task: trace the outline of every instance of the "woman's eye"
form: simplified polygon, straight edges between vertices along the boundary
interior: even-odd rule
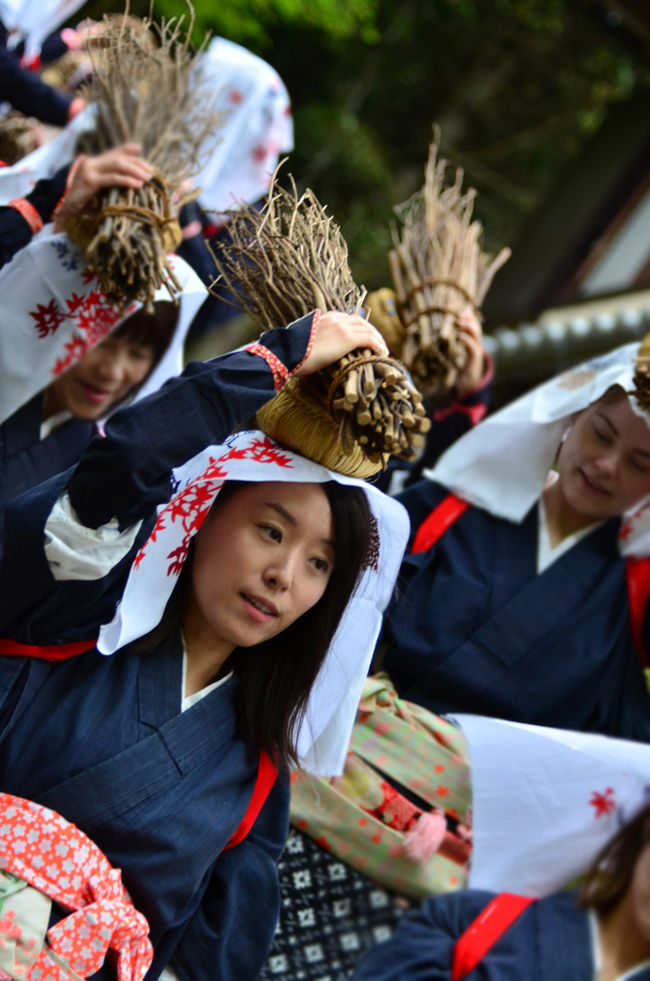
[[[317,571],[322,572],[328,572],[330,568],[330,564],[327,560],[321,557],[313,557],[311,561],[313,566]]]
[[[631,463],[632,467],[638,472],[645,475],[649,473],[647,465],[636,460],[637,459],[632,458]]]
[[[261,525],[260,524],[260,528],[266,537],[267,537],[274,541],[280,542],[282,539],[282,532],[277,528],[273,526]]]
[[[599,430],[598,428],[594,427],[594,432],[599,441],[604,444],[610,444],[611,440],[608,434],[603,431]]]
[[[152,351],[148,348],[131,348],[130,355],[133,360],[143,361],[148,360],[152,360],[153,356]]]

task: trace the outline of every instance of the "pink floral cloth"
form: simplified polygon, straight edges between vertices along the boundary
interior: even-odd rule
[[[0,866],[74,912],[50,928],[47,934],[48,946],[43,947],[28,976],[31,981],[70,981],[67,967],[84,978],[100,970],[109,948],[117,953],[117,981],[141,981],[152,962],[153,949],[148,937],[147,919],[135,909],[122,883],[120,870],[112,867],[105,856],[86,835],[55,812],[33,802],[7,794],[0,794]]]

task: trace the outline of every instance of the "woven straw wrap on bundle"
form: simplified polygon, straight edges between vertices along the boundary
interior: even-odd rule
[[[96,273],[108,298],[115,302],[139,300],[151,309],[156,290],[165,285],[174,300],[180,290],[167,261],[167,253],[176,249],[182,236],[173,212],[185,202],[171,200],[184,180],[199,170],[201,156],[213,146],[223,117],[214,109],[217,93],[204,87],[189,45],[192,22],[184,33],[181,20],[158,24],[129,17],[106,18],[103,33],[91,50],[95,71],[87,96],[96,107],[96,129],[81,136],[79,150],[95,155],[125,142],[140,143],[143,157],[154,167],[154,175],[141,189],[109,188],[99,194],[99,213],[95,221],[71,220],[65,225],[71,237],[83,248],[89,264]]]
[[[650,412],[650,334],[646,334],[639,347],[638,353],[635,362],[635,372],[633,380],[634,388],[634,394],[638,403],[646,412]]]
[[[504,248],[493,260],[481,248],[482,225],[472,219],[475,190],[462,191],[463,171],[457,170],[453,185],[445,186],[446,160],[438,158],[438,133],[431,144],[423,188],[407,201],[395,209],[401,223],[399,230],[393,230],[394,248],[389,252],[388,260],[395,291],[396,312],[402,326],[402,341],[399,353],[417,386],[427,395],[438,395],[447,391],[465,365],[467,353],[457,326],[458,315],[468,306],[477,313],[495,273],[511,254]]]
[[[350,449],[344,450],[342,440],[331,438],[332,426],[332,415],[324,403],[320,401],[297,379],[291,379],[280,392],[257,412],[257,422],[261,429],[278,442],[327,467],[328,469],[364,479],[373,475],[382,467],[383,459],[371,461],[364,453],[360,444],[356,444]]]
[[[260,427],[270,436],[331,469],[360,477],[369,477],[385,466],[390,453],[412,458],[423,444],[423,434],[429,427],[419,393],[412,387],[402,366],[389,356],[378,356],[370,350],[356,350],[327,369],[304,378],[294,379],[256,414]],[[348,266],[347,246],[339,230],[309,189],[299,197],[292,181],[290,191],[279,187],[275,175],[263,210],[244,205],[230,213],[230,243],[228,250],[215,258],[220,275],[237,298],[237,305],[252,316],[262,329],[279,328],[317,309],[360,313],[366,292],[355,284]]]

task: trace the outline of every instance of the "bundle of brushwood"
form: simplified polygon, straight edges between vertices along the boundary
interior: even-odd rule
[[[304,378],[291,379],[284,389],[257,414],[258,422],[268,435],[337,471],[366,477],[380,470],[391,453],[408,459],[416,456],[430,425],[418,392],[412,386],[401,363],[366,349],[354,351],[326,370]],[[366,290],[357,286],[349,270],[347,245],[338,227],[309,188],[300,197],[292,178],[289,190],[279,186],[276,173],[262,211],[245,205],[229,213],[231,245],[215,259],[221,278],[237,298],[237,306],[249,314],[262,329],[280,328],[315,309],[361,313]]]
[[[12,111],[0,119],[0,160],[5,164],[10,166],[17,162],[37,148],[39,144],[38,123],[17,111]]]
[[[457,328],[456,319],[461,310],[469,306],[477,313],[495,274],[510,256],[510,249],[504,248],[493,259],[481,249],[482,225],[471,217],[476,193],[472,188],[462,191],[463,171],[458,168],[453,184],[445,186],[446,160],[438,157],[438,133],[434,134],[425,171],[425,181],[421,190],[395,209],[401,226],[393,231],[393,248],[387,255],[396,296],[396,304],[401,330],[401,348],[399,354],[419,389],[428,397],[445,394],[465,364],[466,352]]]
[[[141,144],[143,157],[155,168],[152,178],[140,189],[110,188],[100,194],[98,216],[94,219],[72,219],[65,223],[69,234],[83,249],[89,264],[100,279],[104,291],[113,302],[140,300],[151,310],[155,291],[164,283],[174,300],[180,290],[166,257],[182,240],[175,213],[188,198],[172,201],[183,181],[199,169],[201,155],[213,146],[223,117],[215,108],[216,93],[205,89],[189,42],[192,20],[184,31],[182,19],[157,24],[150,20],[141,21],[130,17],[107,18],[102,34],[90,48],[95,70],[86,98],[96,107],[96,123],[92,132],[83,134],[78,150],[95,155],[127,141]]]

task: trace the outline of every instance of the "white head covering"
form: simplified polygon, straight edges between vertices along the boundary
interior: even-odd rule
[[[441,456],[435,467],[425,472],[425,476],[442,484],[460,497],[498,517],[520,523],[541,494],[563,436],[571,422],[573,414],[587,407],[605,393],[610,386],[617,384],[628,392],[633,388],[634,360],[639,348],[638,342],[633,342],[557,376],[490,416],[463,436]],[[618,544],[623,555],[644,555],[650,553],[650,509],[645,506],[629,516]],[[634,397],[630,395],[630,404],[634,411],[650,422]]]
[[[241,46],[218,36],[211,43],[198,63],[202,84],[211,86],[217,94],[216,108],[227,115],[224,124],[219,131],[219,140],[202,169],[193,179],[195,186],[201,189],[199,200],[204,209],[219,213],[236,206],[239,201],[253,203],[265,195],[280,154],[288,152],[293,148],[293,128],[289,96],[280,77],[270,65]]]
[[[95,110],[93,106],[88,106],[78,114],[48,142],[43,144],[11,166],[0,168],[0,205],[6,205],[10,201],[27,195],[39,179],[53,177],[58,170],[73,160],[78,138],[81,133],[92,129],[95,124]]]
[[[408,537],[409,523],[404,507],[369,484],[333,472],[280,446],[261,433],[255,431],[236,434],[223,444],[208,447],[174,472],[179,488],[170,502],[160,510],[156,527],[133,563],[122,598],[113,620],[100,629],[98,649],[108,655],[153,629],[159,622],[188,553],[191,540],[226,480],[249,481],[337,482],[362,488],[366,495],[376,523],[378,549],[374,550],[372,564],[365,569],[358,587],[349,602],[309,698],[306,715],[298,733],[297,747],[301,765],[312,773],[329,775],[341,773],[361,692],[381,624],[382,613],[390,599]]]
[[[83,6],[84,0],[0,0],[0,18],[7,30],[18,29],[25,38],[25,54],[30,57],[38,53],[44,39],[55,30]]]
[[[554,892],[585,872],[606,842],[650,800],[650,746],[595,734],[579,733],[468,715],[454,717],[468,739],[473,791],[473,849],[469,886],[492,891],[507,891],[538,897]]]
[[[0,303],[3,311],[0,335],[0,363],[2,367],[2,382],[0,386],[0,424],[75,362],[142,305],[134,302],[124,314],[102,294],[96,276],[86,270],[83,253],[63,234],[52,234],[52,226],[48,226],[0,270]],[[167,351],[138,393],[138,398],[158,389],[167,379],[182,371],[182,350],[185,336],[199,307],[207,295],[207,290],[190,266],[177,256],[170,256],[169,261],[183,288],[180,300],[179,319],[174,336]],[[155,294],[154,300],[169,301],[169,292],[163,286]]]
[[[201,190],[199,201],[205,210],[219,214],[243,201],[253,203],[265,195],[280,155],[293,150],[293,124],[290,99],[283,82],[275,70],[263,60],[243,47],[218,36],[197,61],[198,84],[212,90],[216,94],[215,108],[226,116],[218,132],[218,140],[207,155],[200,171],[192,177],[194,185]],[[25,196],[39,179],[52,177],[63,165],[72,161],[80,133],[93,129],[95,122],[95,108],[89,105],[63,128],[51,142],[38,148],[12,166],[0,169],[0,204],[6,204],[14,198]]]

